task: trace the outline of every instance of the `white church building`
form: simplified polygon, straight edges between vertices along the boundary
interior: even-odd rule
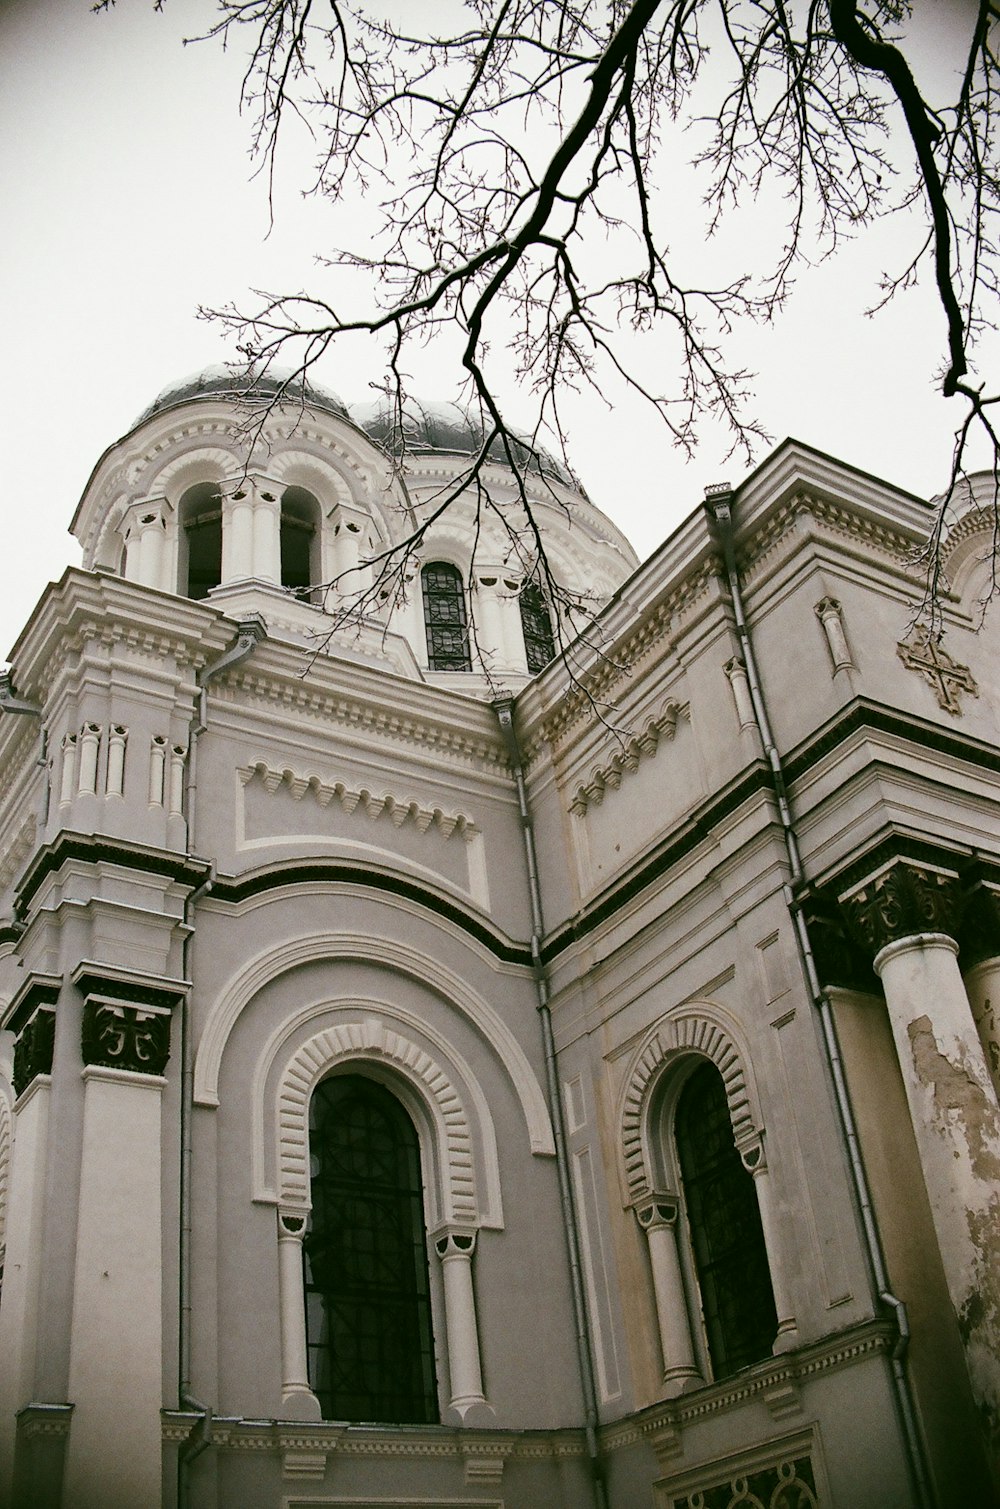
[[[386,424],[314,388],[239,404],[224,373],[210,372],[166,390],[96,465],[72,523],[84,560],[48,587],[14,647],[0,709],[0,1504],[32,1509],[969,1509],[998,1502],[1000,1422],[1000,666],[996,617],[981,614],[990,579],[992,478],[973,478],[945,540],[941,640],[919,629],[929,502],[789,439],[738,486],[714,489],[645,564],[565,469],[540,456],[525,481],[555,574],[593,604],[593,622],[561,618],[510,547],[502,506],[518,511],[515,474],[490,458],[480,529],[469,497],[431,519],[478,442],[460,410],[415,410],[400,466]],[[425,522],[404,605],[380,598],[376,561]],[[357,585],[370,587],[363,623],[346,627],[338,610]]]

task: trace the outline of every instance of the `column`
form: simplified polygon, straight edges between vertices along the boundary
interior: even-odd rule
[[[964,981],[986,1062],[1000,1104],[1000,886],[981,880],[970,892],[963,917],[962,956]]]
[[[265,486],[257,491],[253,515],[253,564],[252,575],[258,580],[277,584],[281,583],[280,546],[280,500],[276,491]]]
[[[1000,1256],[1000,1110],[958,964],[956,943],[961,901],[958,877],[932,868],[896,860],[840,900],[856,932],[877,948],[873,966],[881,978],[948,1287],[965,1346],[972,1387],[984,1416],[996,1433],[1000,1419]]]
[[[163,590],[165,586],[163,575],[165,535],[165,524],[163,516],[163,500],[136,504],[129,512],[129,521],[127,567],[129,578],[145,586]]]
[[[74,1410],[67,1455],[63,1502],[77,1509],[128,1509],[161,1502],[161,1412],[163,1401],[163,1335],[161,1162],[162,1158],[161,1101],[170,1044],[171,1010],[164,1002],[178,997],[164,982],[134,982],[99,978],[83,965],[74,980],[85,996],[82,1033],[84,1087],[80,1184],[69,1364],[69,1391]]]
[[[445,1304],[445,1315],[450,1387],[450,1408],[463,1424],[488,1424],[494,1417],[483,1393],[472,1272],[472,1259],[476,1238],[476,1230],[451,1227],[439,1232],[434,1239],[435,1249],[441,1262]]]
[[[319,1402],[309,1385],[307,1356],[303,1259],[304,1213],[278,1211],[278,1261],[282,1384],[282,1418],[316,1422],[322,1418]]]
[[[794,1348],[798,1342],[797,1324],[788,1288],[785,1254],[777,1212],[773,1185],[761,1141],[739,1149],[742,1162],[753,1177],[768,1261],[778,1326],[773,1351],[777,1354]]]
[[[498,595],[499,587],[499,568],[484,568],[476,571],[474,584],[475,590],[470,592],[470,604],[474,625],[474,642],[484,669],[489,673],[495,673],[509,669],[509,658],[506,649],[502,618],[502,606]]]
[[[663,1364],[664,1395],[669,1398],[681,1393],[685,1388],[701,1384],[704,1380],[695,1358],[690,1324],[677,1245],[678,1200],[670,1195],[653,1193],[635,1208],[636,1217],[647,1238]]]
[[[253,573],[254,542],[253,538],[254,484],[250,479],[246,479],[232,492],[222,496],[222,558],[221,583],[226,584],[250,578]]]

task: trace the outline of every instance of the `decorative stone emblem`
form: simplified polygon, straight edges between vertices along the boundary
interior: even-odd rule
[[[978,696],[978,686],[969,669],[957,663],[944,648],[924,631],[918,629],[910,638],[897,644],[897,652],[905,666],[922,674],[930,685],[940,706],[954,715],[961,715],[962,709],[957,693],[963,691],[973,696]]]
[[[956,938],[961,914],[961,896],[956,875],[907,862],[897,861],[839,899],[847,924],[863,944],[874,954],[891,942],[923,932],[940,932]]]
[[[53,1057],[55,1018],[55,1012],[40,1008],[22,1030],[15,1044],[12,1077],[15,1094],[19,1096],[37,1076],[51,1073]]]
[[[82,1049],[84,1062],[89,1065],[118,1068],[134,1072],[158,1075],[163,1073],[169,1057],[170,1035],[170,1016],[168,1012],[90,999],[85,1006],[82,1033]]]

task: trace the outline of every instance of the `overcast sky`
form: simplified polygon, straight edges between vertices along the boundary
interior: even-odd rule
[[[94,16],[85,0],[0,0],[0,30],[4,83],[0,105],[0,193],[4,229],[0,243],[3,355],[0,383],[7,529],[0,561],[0,656],[11,645],[46,582],[80,557],[65,531],[92,467],[163,386],[230,353],[219,331],[197,318],[197,306],[239,302],[249,287],[297,289],[317,285],[312,255],[339,240],[337,213],[300,195],[308,170],[286,155],[278,185],[277,224],[269,237],[265,186],[249,177],[248,122],[238,116],[239,59],[210,44],[182,47],[182,39],[203,29],[211,0],[168,0],[161,15],[150,0],[119,0],[113,13]],[[776,441],[790,434],[927,497],[945,481],[957,413],[933,392],[943,341],[942,316],[921,289],[874,319],[865,319],[878,260],[894,256],[890,226],[803,275],[781,323],[739,336],[738,361],[758,372],[756,412]],[[696,457],[686,462],[638,403],[617,406],[612,417],[593,400],[568,407],[570,458],[592,497],[627,533],[644,556],[698,503],[707,484],[744,475],[745,462],[725,459],[724,437],[707,426]],[[353,349],[327,359],[316,376],[347,400],[364,400],[380,372],[375,358]],[[961,30],[957,0],[915,0],[928,13],[930,57],[947,70],[950,40]],[[427,398],[454,396],[454,375],[430,353],[416,374],[415,389]],[[743,230],[739,253],[754,261]]]

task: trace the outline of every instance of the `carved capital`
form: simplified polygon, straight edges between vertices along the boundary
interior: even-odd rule
[[[928,932],[944,933],[953,938],[958,936],[961,921],[962,897],[958,877],[948,872],[907,861],[896,860],[838,899],[847,926],[862,945],[874,955],[889,944],[906,937]]]
[[[130,1005],[93,998],[87,1001],[84,1010],[81,1040],[83,1058],[86,1065],[116,1068],[144,1074],[162,1075],[169,1058],[170,1042],[170,1012],[153,1007]]]
[[[435,1250],[442,1261],[451,1257],[460,1256],[471,1260],[475,1248],[477,1233],[476,1228],[454,1227],[439,1229],[434,1238]]]
[[[658,1192],[652,1192],[644,1200],[637,1202],[634,1208],[637,1221],[644,1231],[648,1232],[655,1229],[666,1227],[673,1227],[676,1223],[679,1209],[678,1200],[674,1196]]]
[[[55,1012],[48,1008],[39,1008],[22,1029],[15,1043],[13,1062],[13,1085],[15,1094],[19,1096],[37,1076],[51,1073],[53,1058],[55,1019]]]
[[[985,960],[1000,958],[1000,886],[986,881],[979,881],[968,894],[963,917],[962,948],[963,970]]]

